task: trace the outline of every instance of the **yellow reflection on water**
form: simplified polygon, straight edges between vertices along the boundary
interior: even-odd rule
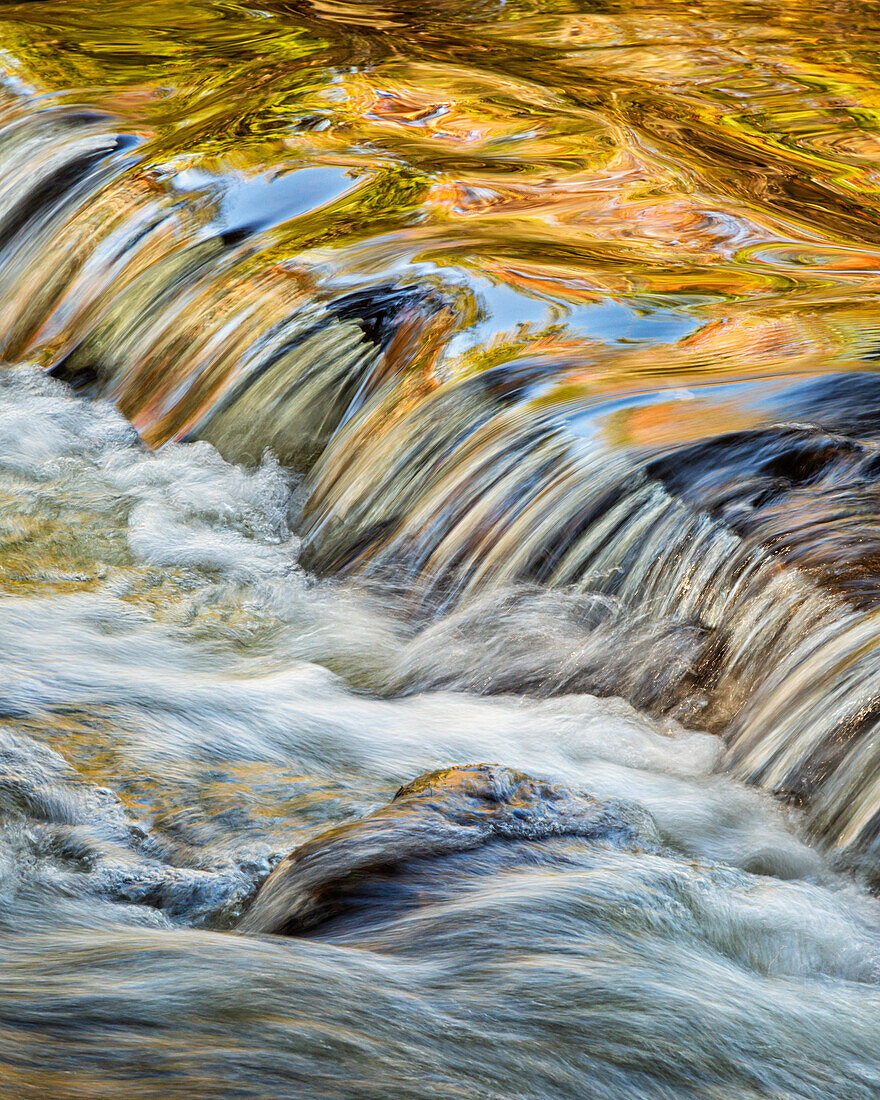
[[[230,2],[60,3],[6,4],[0,14],[0,40],[6,66],[25,85],[112,110],[126,129],[143,137],[145,162],[174,171],[191,164],[218,173],[331,165],[353,172],[354,189],[289,221],[270,233],[255,266],[303,255],[338,272],[383,277],[412,267],[479,274],[494,317],[493,287],[518,295],[522,317],[499,314],[488,336],[514,332],[516,321],[544,308],[543,323],[567,324],[587,363],[617,386],[622,377],[729,378],[823,369],[871,369],[880,334],[877,297],[880,286],[880,9],[844,0],[771,6],[746,2],[647,0],[599,5],[571,0],[413,4]],[[631,312],[625,335],[595,311],[611,302]],[[639,319],[664,315],[679,329],[667,337]]]

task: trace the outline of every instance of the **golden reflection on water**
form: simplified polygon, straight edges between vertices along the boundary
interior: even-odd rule
[[[871,369],[880,338],[876,301],[880,285],[880,9],[854,0],[785,3],[642,1],[623,4],[560,0],[420,4],[207,2],[73,3],[5,4],[0,13],[0,41],[9,70],[29,87],[111,109],[126,129],[145,138],[145,160],[165,173],[193,165],[215,173],[279,171],[318,165],[352,173],[354,188],[272,229],[254,266],[299,256],[353,275],[394,276],[405,270],[459,272],[479,285],[485,323],[471,342],[522,344],[520,323],[563,326],[565,344],[579,345],[591,380],[585,392],[639,390],[652,375],[662,387],[705,378],[749,378],[836,369]]]

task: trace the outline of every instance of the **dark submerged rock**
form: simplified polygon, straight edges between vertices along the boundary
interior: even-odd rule
[[[345,911],[365,882],[402,871],[409,864],[452,857],[496,842],[534,842],[559,837],[575,837],[629,847],[652,842],[653,828],[646,814],[614,802],[600,802],[583,793],[556,786],[502,766],[479,764],[442,769],[419,777],[399,790],[391,803],[367,817],[332,828],[305,843],[284,858],[264,884],[238,928],[242,932],[298,935],[322,925]]]

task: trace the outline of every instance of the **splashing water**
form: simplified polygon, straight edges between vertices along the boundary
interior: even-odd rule
[[[880,386],[877,12],[858,0],[790,4],[524,1],[423,5],[139,0],[123,5],[48,1],[0,5],[0,675],[0,1095],[14,1097],[423,1097],[868,1100],[880,1092],[880,625]]]

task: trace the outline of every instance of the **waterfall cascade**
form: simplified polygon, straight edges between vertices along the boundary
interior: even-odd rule
[[[254,228],[218,224],[139,166],[135,139],[114,133],[109,117],[70,108],[37,109],[6,92],[0,135],[0,329],[6,358],[31,361],[89,394],[112,398],[152,447],[174,440],[207,439],[228,459],[254,463],[269,448],[284,462],[308,472],[303,561],[324,574],[359,576],[402,589],[414,615],[463,612],[488,593],[530,584],[613,600],[621,639],[637,620],[686,637],[687,655],[662,693],[650,693],[624,669],[572,679],[564,690],[606,688],[724,735],[733,772],[803,805],[816,835],[851,858],[873,865],[880,840],[880,634],[876,625],[880,551],[880,383],[874,375],[796,377],[784,388],[785,415],[745,429],[660,448],[612,447],[578,430],[578,400],[555,400],[548,379],[571,368],[545,351],[470,374],[444,368],[437,357],[453,329],[455,293],[414,286],[319,292],[309,270],[265,256]],[[613,646],[606,663],[626,664],[626,647]]]

